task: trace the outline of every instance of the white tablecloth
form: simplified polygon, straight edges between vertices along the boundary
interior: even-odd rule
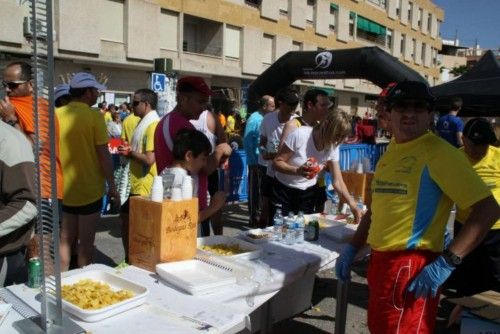
[[[241,281],[236,284],[208,295],[192,296],[178,290],[161,279],[155,274],[136,267],[130,266],[119,271],[123,277],[147,287],[150,291],[145,304],[116,316],[94,323],[86,323],[72,317],[80,326],[93,333],[186,333],[207,332],[196,328],[194,320],[212,325],[212,332],[225,333],[236,333],[246,328],[250,331],[255,331],[267,325],[265,320],[273,322],[293,315],[309,307],[315,273],[319,270],[330,269],[334,264],[340,249],[344,246],[326,237],[321,237],[317,244],[306,242],[289,246],[274,242],[262,244],[263,254],[260,259],[253,261],[241,260],[237,262],[251,269],[253,273],[250,279]],[[35,300],[36,290],[27,288],[24,284],[8,287],[15,294],[39,311],[40,303]],[[0,328],[1,333],[16,333],[11,324],[22,317],[12,310]],[[103,265],[95,264],[79,270],[92,270],[99,269],[116,273],[115,269]],[[294,290],[303,291],[301,296],[294,299],[290,294],[295,294]],[[263,306],[272,299],[276,309]],[[287,287],[298,284],[299,288],[288,292]],[[263,310],[269,314],[254,315],[257,309]],[[287,305],[284,310],[282,305]]]

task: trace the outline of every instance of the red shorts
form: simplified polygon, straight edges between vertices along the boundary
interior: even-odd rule
[[[368,326],[371,334],[404,333],[433,333],[436,319],[439,300],[439,293],[435,298],[415,299],[413,293],[407,292],[407,288],[423,267],[434,260],[440,254],[427,251],[399,251],[381,252],[372,250],[368,273],[369,300],[368,311]]]

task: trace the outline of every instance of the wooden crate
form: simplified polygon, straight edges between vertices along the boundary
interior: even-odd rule
[[[130,197],[129,232],[129,260],[131,264],[154,272],[156,264],[160,263],[191,259],[195,256],[198,224],[198,198],[188,200],[178,201],[165,200],[161,203],[151,201],[148,197]]]
[[[368,206],[371,202],[371,184],[373,177],[373,173],[359,173],[344,171],[342,173],[342,177],[350,193],[353,193],[355,197],[355,201],[361,195],[363,199],[363,203]]]

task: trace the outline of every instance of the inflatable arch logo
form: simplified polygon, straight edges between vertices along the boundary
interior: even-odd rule
[[[316,55],[315,59],[316,65],[316,69],[321,68],[319,69],[324,69],[328,68],[331,64],[333,58],[332,53],[328,51],[324,51]]]

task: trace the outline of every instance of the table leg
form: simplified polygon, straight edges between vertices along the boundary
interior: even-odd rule
[[[347,298],[349,285],[349,281],[343,281],[339,279],[337,282],[336,306],[335,329],[335,334],[345,334],[345,330],[347,311],[348,302]]]

